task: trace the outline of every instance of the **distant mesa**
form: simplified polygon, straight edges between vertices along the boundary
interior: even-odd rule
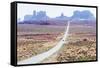
[[[74,11],[72,16],[70,17],[73,19],[83,19],[94,20],[95,18],[93,14],[89,11],[87,10],[83,10],[85,11]]]
[[[72,13],[74,14],[70,17],[65,16],[62,12],[61,15],[54,18],[49,18],[51,17],[47,16],[46,11],[42,11],[36,12],[34,9],[33,14],[34,15],[25,15],[24,17],[24,21],[30,21],[43,20],[48,20],[52,19],[59,20],[71,20],[69,19],[78,20],[83,19],[94,20],[95,18],[93,14],[89,11],[88,10],[80,11],[77,10]]]
[[[50,18],[47,16],[45,11],[38,11],[40,12],[33,11],[33,15],[25,15],[24,17],[24,21],[28,21],[41,20],[45,20]]]
[[[64,13],[61,13],[60,15],[53,18],[49,18],[51,17],[47,16],[46,11],[38,11],[38,12],[34,10],[32,15],[26,15],[24,16],[24,20],[22,21],[21,22],[19,17],[18,22],[20,24],[31,24],[44,25],[66,25],[66,21],[71,20],[75,21],[73,22],[76,23],[74,22],[79,23],[85,22],[88,23],[89,21],[89,24],[91,20],[91,23],[95,21],[95,18],[93,14],[89,11],[88,10],[80,11],[77,10],[73,12],[73,15],[69,17],[64,15]]]
[[[59,20],[68,20],[70,18],[66,16],[62,13],[60,13],[62,14],[54,19]]]
[[[48,20],[52,19],[59,20],[68,20],[70,18],[66,16],[62,13],[61,14],[61,15],[54,18],[50,18],[49,15],[48,17],[45,11],[38,11],[40,12],[33,11],[33,15],[25,15],[24,17],[24,21],[30,21],[43,20]]]

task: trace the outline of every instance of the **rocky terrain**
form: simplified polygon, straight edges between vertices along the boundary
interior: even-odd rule
[[[83,61],[96,60],[96,47],[95,43],[97,42],[86,40],[82,40],[84,41],[70,42],[69,43],[64,45],[64,46],[59,53],[57,57],[57,60],[60,62],[65,62],[78,61]]]
[[[44,52],[50,49],[55,46],[58,40],[57,39],[57,38],[59,34],[36,34],[32,35],[26,35],[20,36],[22,35],[18,36],[18,40],[17,43],[18,41],[17,52],[17,58],[18,56],[17,60],[20,61],[28,58],[36,55]]]

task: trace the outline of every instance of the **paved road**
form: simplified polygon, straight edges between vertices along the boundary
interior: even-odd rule
[[[54,54],[55,53],[62,47],[65,42],[65,41],[68,36],[68,34],[70,22],[68,22],[65,33],[63,37],[58,43],[56,46],[45,52],[32,57],[24,60],[23,61],[19,61],[18,64],[18,65],[23,64],[31,64],[42,63],[40,62],[47,58]]]

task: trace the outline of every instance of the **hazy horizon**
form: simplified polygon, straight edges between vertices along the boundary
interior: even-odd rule
[[[88,10],[89,11],[94,15],[95,18],[96,16],[96,8],[80,7],[66,6],[62,6],[48,5],[42,5],[36,4],[38,5],[34,4],[18,4],[17,10],[18,18],[17,19],[23,20],[25,15],[32,15],[34,10],[37,12],[41,11],[45,11],[47,15],[48,16],[52,18],[56,17],[61,15],[62,12],[64,15],[69,17],[73,15],[73,12],[77,10],[80,11]]]

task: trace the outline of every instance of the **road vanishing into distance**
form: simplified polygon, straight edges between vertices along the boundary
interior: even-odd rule
[[[32,57],[18,62],[17,64],[19,65],[26,64],[31,64],[42,63],[40,62],[47,58],[49,57],[58,51],[60,50],[58,49],[62,49],[61,48],[65,42],[66,38],[68,37],[68,33],[70,24],[70,21],[68,21],[68,23],[66,27],[64,35],[62,39],[58,42],[56,46],[55,46],[49,50],[47,51]]]

